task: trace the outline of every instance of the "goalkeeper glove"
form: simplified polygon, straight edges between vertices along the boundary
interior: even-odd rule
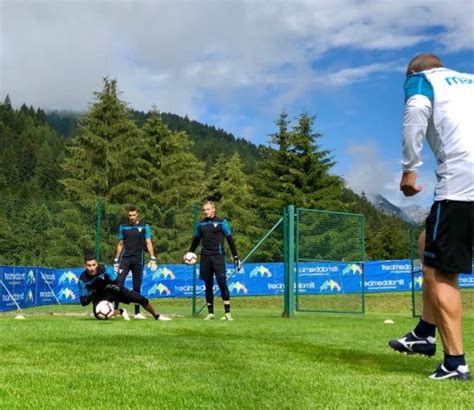
[[[120,287],[118,285],[114,284],[109,284],[105,286],[105,290],[110,292],[114,294],[116,294],[120,292]]]
[[[116,273],[119,273],[119,261],[118,259],[114,259],[113,268]]]
[[[147,265],[150,269],[151,271],[155,271],[157,270],[157,266],[156,257],[152,256],[150,261],[149,261]]]
[[[242,263],[237,255],[236,254],[233,258],[233,260],[234,266],[237,271],[240,271],[242,267]]]

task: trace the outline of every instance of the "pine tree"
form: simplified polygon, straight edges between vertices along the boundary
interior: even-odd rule
[[[306,113],[302,113],[299,118],[297,124],[293,129],[291,136],[291,144],[290,151],[292,154],[292,168],[291,172],[292,176],[292,182],[296,188],[294,199],[296,205],[306,208],[312,208],[334,210],[343,210],[344,206],[341,200],[343,184],[342,179],[329,173],[335,163],[330,156],[330,151],[321,149],[317,143],[317,139],[321,138],[322,134],[313,132],[313,128],[315,116],[311,117]]]
[[[157,233],[156,237],[163,254],[159,257],[161,261],[166,260],[177,262],[181,257],[183,252],[187,249],[192,233],[192,204],[201,200],[204,190],[204,165],[191,152],[191,143],[184,132],[172,132],[163,123],[158,113],[155,109],[150,114],[143,128],[146,141],[146,150],[145,158],[156,167],[152,171],[153,190],[154,194],[152,206],[148,213],[153,215],[154,228]]]
[[[79,135],[71,139],[63,169],[66,177],[62,180],[68,198],[73,200],[84,199],[104,198],[110,202],[116,201],[123,203],[146,201],[151,199],[153,195],[147,186],[150,173],[151,164],[143,159],[145,152],[145,142],[143,134],[129,117],[129,113],[126,104],[119,99],[116,81],[105,78],[103,91],[95,93],[96,101],[86,115],[82,118]]]
[[[218,202],[218,215],[229,220],[233,231],[235,232],[235,239],[237,247],[241,257],[245,255],[257,241],[262,231],[259,226],[259,220],[254,210],[255,206],[248,178],[243,171],[243,164],[239,154],[235,152],[230,159],[226,160],[224,156],[220,156],[216,162],[210,176],[207,190],[208,194],[206,198]]]
[[[289,129],[290,123],[287,119],[288,115],[284,110],[275,123],[278,127],[278,131],[270,135],[270,142],[277,147],[275,149],[268,147],[262,148],[262,157],[261,168],[259,172],[253,180],[253,185],[258,198],[258,207],[261,211],[261,215],[266,215],[271,219],[278,219],[284,206],[293,203],[295,188],[292,183],[290,154],[289,150],[290,142],[290,136]]]

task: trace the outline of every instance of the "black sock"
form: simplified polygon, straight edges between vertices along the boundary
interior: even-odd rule
[[[444,360],[443,364],[447,370],[452,371],[456,370],[460,365],[464,365],[466,364],[465,360],[465,356],[464,354],[460,355],[450,355],[446,353],[444,353]]]
[[[123,311],[124,311],[121,307],[119,310],[121,317],[123,315]]]
[[[230,304],[224,304],[225,313],[230,313]]]
[[[435,337],[436,325],[427,322],[422,319],[421,318],[418,324],[414,330],[415,335],[420,338]]]
[[[158,320],[160,316],[160,315],[158,312],[154,317],[155,320]]]
[[[213,304],[208,303],[207,305],[208,311],[209,314],[213,314],[214,313]]]
[[[140,305],[135,305],[135,315],[139,314],[140,312]]]

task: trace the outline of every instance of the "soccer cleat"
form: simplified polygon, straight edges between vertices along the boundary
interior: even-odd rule
[[[203,320],[213,320],[215,319],[215,315],[213,313],[209,313]]]
[[[173,320],[169,317],[165,316],[161,314],[159,314],[156,320],[163,321],[170,321]]]
[[[120,309],[120,313],[122,318],[123,318],[124,321],[130,321],[130,318],[127,311],[124,309]]]
[[[427,356],[434,356],[436,352],[436,339],[430,336],[426,338],[420,338],[415,335],[414,332],[410,332],[399,339],[394,339],[389,341],[388,343],[391,348],[399,352],[404,353],[411,354],[415,353]]]
[[[147,318],[144,314],[140,313],[138,313],[134,315],[134,319],[142,320],[146,320]]]
[[[233,321],[233,319],[231,315],[231,313],[225,313],[223,317],[221,317],[221,320],[224,320]]]
[[[444,380],[449,379],[467,381],[471,380],[471,375],[469,369],[467,365],[462,365],[458,366],[455,370],[451,371],[447,370],[444,364],[440,364],[435,371],[428,377],[433,380]]]

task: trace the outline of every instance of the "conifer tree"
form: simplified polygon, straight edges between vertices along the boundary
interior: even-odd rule
[[[152,179],[153,200],[149,213],[154,216],[154,228],[157,232],[157,241],[163,253],[158,260],[172,261],[177,262],[187,248],[192,234],[192,204],[201,200],[204,192],[204,165],[191,152],[191,144],[185,132],[173,132],[164,125],[158,113],[153,109],[144,125],[143,130],[146,141],[145,159],[154,165],[152,172]]]
[[[145,143],[143,134],[129,117],[129,113],[126,104],[118,98],[117,81],[105,78],[103,90],[95,93],[96,101],[82,119],[79,135],[71,139],[64,165],[65,177],[62,181],[68,198],[73,200],[84,199],[104,198],[109,202],[130,203],[151,200],[152,194],[147,185],[151,165],[143,158],[145,150]]]
[[[231,227],[235,234],[236,244],[241,257],[245,255],[257,241],[262,232],[259,226],[258,216],[255,212],[255,206],[247,175],[243,171],[243,164],[239,154],[235,152],[228,161],[221,155],[216,162],[210,176],[210,180],[208,184],[207,195],[208,199],[218,202],[218,215],[224,217],[230,221]]]

